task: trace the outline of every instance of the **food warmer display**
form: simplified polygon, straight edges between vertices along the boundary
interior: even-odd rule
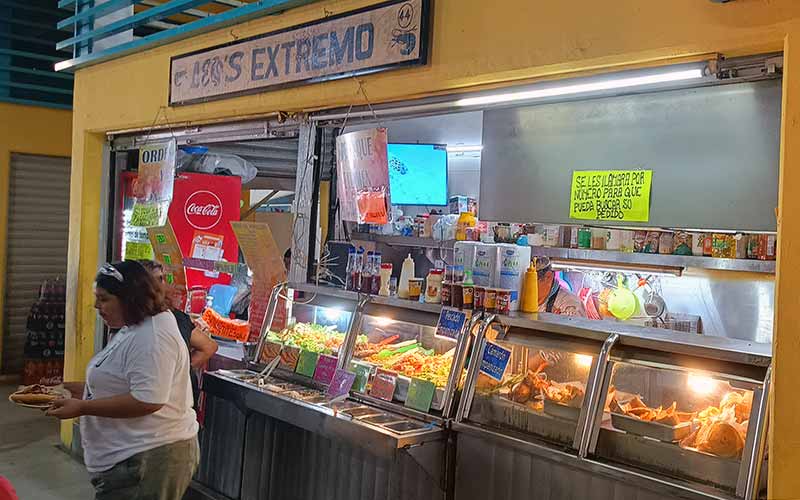
[[[339,476],[333,471],[308,480],[296,475],[298,470],[316,471],[323,464],[351,463],[367,477],[390,472],[383,484],[359,485],[357,480],[348,480],[349,488],[386,488],[386,498],[445,498],[452,487],[452,457],[448,453],[448,420],[456,411],[458,388],[466,373],[465,362],[471,342],[481,327],[478,319],[463,315],[461,330],[443,336],[437,328],[442,307],[363,295],[331,288],[302,285],[286,285],[273,292],[265,327],[247,370],[219,370],[204,377],[204,390],[213,398],[235,403],[245,414],[257,416],[257,425],[245,424],[243,471],[258,474],[256,480],[242,472],[241,491],[257,483],[263,492],[264,481],[271,482],[269,498],[308,498],[327,488],[340,489]],[[277,306],[287,308],[287,328],[270,328]],[[289,435],[296,435],[295,444],[280,444]],[[274,478],[293,475],[298,481],[279,481]],[[247,435],[255,433],[257,446]],[[229,491],[216,490],[237,499]],[[270,456],[269,468],[262,464]],[[278,301],[279,295],[292,300]],[[213,466],[206,466],[211,477]]]
[[[479,340],[469,366],[469,372],[454,428],[458,433],[456,498],[465,500],[514,494],[521,486],[547,479],[542,498],[613,498],[627,494],[642,498],[757,498],[764,493],[765,428],[770,368],[770,346],[741,341],[542,314],[536,315],[499,316]],[[506,481],[478,479],[486,476]]]

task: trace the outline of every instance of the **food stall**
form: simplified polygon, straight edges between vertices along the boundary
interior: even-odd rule
[[[290,284],[274,289],[268,317],[258,342],[245,345],[248,358],[244,370],[222,369],[205,376],[206,406],[200,485],[233,498],[309,497],[325,490],[337,498],[496,498],[540,488],[544,498],[638,496],[642,498],[758,498],[764,495],[765,442],[770,374],[776,238],[773,205],[776,194],[781,85],[777,72],[745,76],[748,61],[727,61],[742,77],[723,81],[701,70],[699,81],[544,102],[499,105],[466,112],[444,99],[314,115],[299,142],[316,145],[298,159],[296,198],[298,221],[316,220],[326,208],[330,223],[327,245],[313,230],[294,235]],[[305,158],[320,154],[322,163],[336,162],[335,140],[346,124],[361,133],[386,126],[389,176],[404,176],[391,219],[388,224],[357,224],[342,217],[340,192],[323,208],[318,191],[320,166]],[[620,197],[647,209],[646,214],[618,220],[574,216],[584,206],[579,189],[614,178],[650,194]],[[563,288],[579,302],[582,318],[518,312],[532,258],[550,263],[540,270],[552,280],[540,298]],[[438,330],[445,312],[467,310],[458,335],[443,335]],[[398,280],[397,293],[365,284],[385,268]],[[695,139],[711,120],[717,128],[698,149]],[[715,186],[705,185],[698,168],[711,177],[735,170]],[[608,169],[626,165],[627,170],[582,171],[591,160]],[[710,202],[730,192],[727,211]],[[481,137],[483,152],[461,142]],[[472,126],[459,137],[436,135]],[[466,160],[484,171],[459,170]],[[686,69],[680,65],[660,70],[663,74]],[[730,137],[744,135],[751,139],[730,144]],[[288,322],[274,322],[278,308]],[[332,170],[332,188],[342,171]],[[492,97],[479,93],[462,101]],[[743,120],[716,121],[735,114]]]
[[[461,314],[461,328],[442,336],[437,328],[443,307],[304,284],[282,284],[273,289],[268,317],[257,344],[249,346],[253,357],[245,370],[219,370],[205,375],[203,387],[206,397],[203,457],[197,479],[198,486],[234,498],[307,498],[317,495],[334,498],[452,498],[454,463],[449,423],[457,407],[457,389],[465,373],[466,355],[480,328],[479,317]],[[287,307],[287,328],[274,328],[276,307]]]

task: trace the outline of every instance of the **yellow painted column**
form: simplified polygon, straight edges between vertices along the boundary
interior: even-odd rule
[[[800,400],[797,389],[797,382],[800,378],[800,336],[797,329],[800,324],[800,196],[796,195],[800,187],[800,22],[793,22],[785,40],[781,145],[781,153],[778,225],[778,241],[775,310],[775,328],[773,346],[773,377],[769,445],[769,498],[779,500],[800,499],[800,434],[797,426],[800,419]]]
[[[7,259],[7,243],[9,199],[9,194],[10,186],[9,182],[10,176],[10,151],[6,148],[0,145],[0,373],[2,373],[3,363],[3,341],[5,336],[5,332],[2,327],[5,322],[4,313],[6,291],[5,286]]]
[[[94,353],[94,339],[96,320],[92,284],[98,267],[98,234],[101,227],[100,212],[104,135],[86,132],[76,123],[74,129],[72,170],[71,174],[67,292],[65,338],[65,356],[64,377],[66,381],[81,381],[85,379],[85,368]],[[72,443],[72,421],[63,421],[61,428],[62,441],[68,446]]]

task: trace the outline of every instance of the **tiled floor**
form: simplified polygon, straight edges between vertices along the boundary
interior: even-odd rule
[[[20,500],[91,500],[94,496],[85,467],[57,447],[59,443],[59,425],[56,420],[46,417],[37,410],[21,408],[8,402],[8,396],[17,386],[3,385],[0,388],[0,474],[8,478],[17,491]]]

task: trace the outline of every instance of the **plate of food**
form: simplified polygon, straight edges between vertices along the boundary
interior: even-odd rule
[[[19,406],[43,410],[49,408],[56,399],[66,399],[71,398],[71,393],[62,386],[48,386],[37,384],[23,387],[11,394],[8,398],[11,402]]]

